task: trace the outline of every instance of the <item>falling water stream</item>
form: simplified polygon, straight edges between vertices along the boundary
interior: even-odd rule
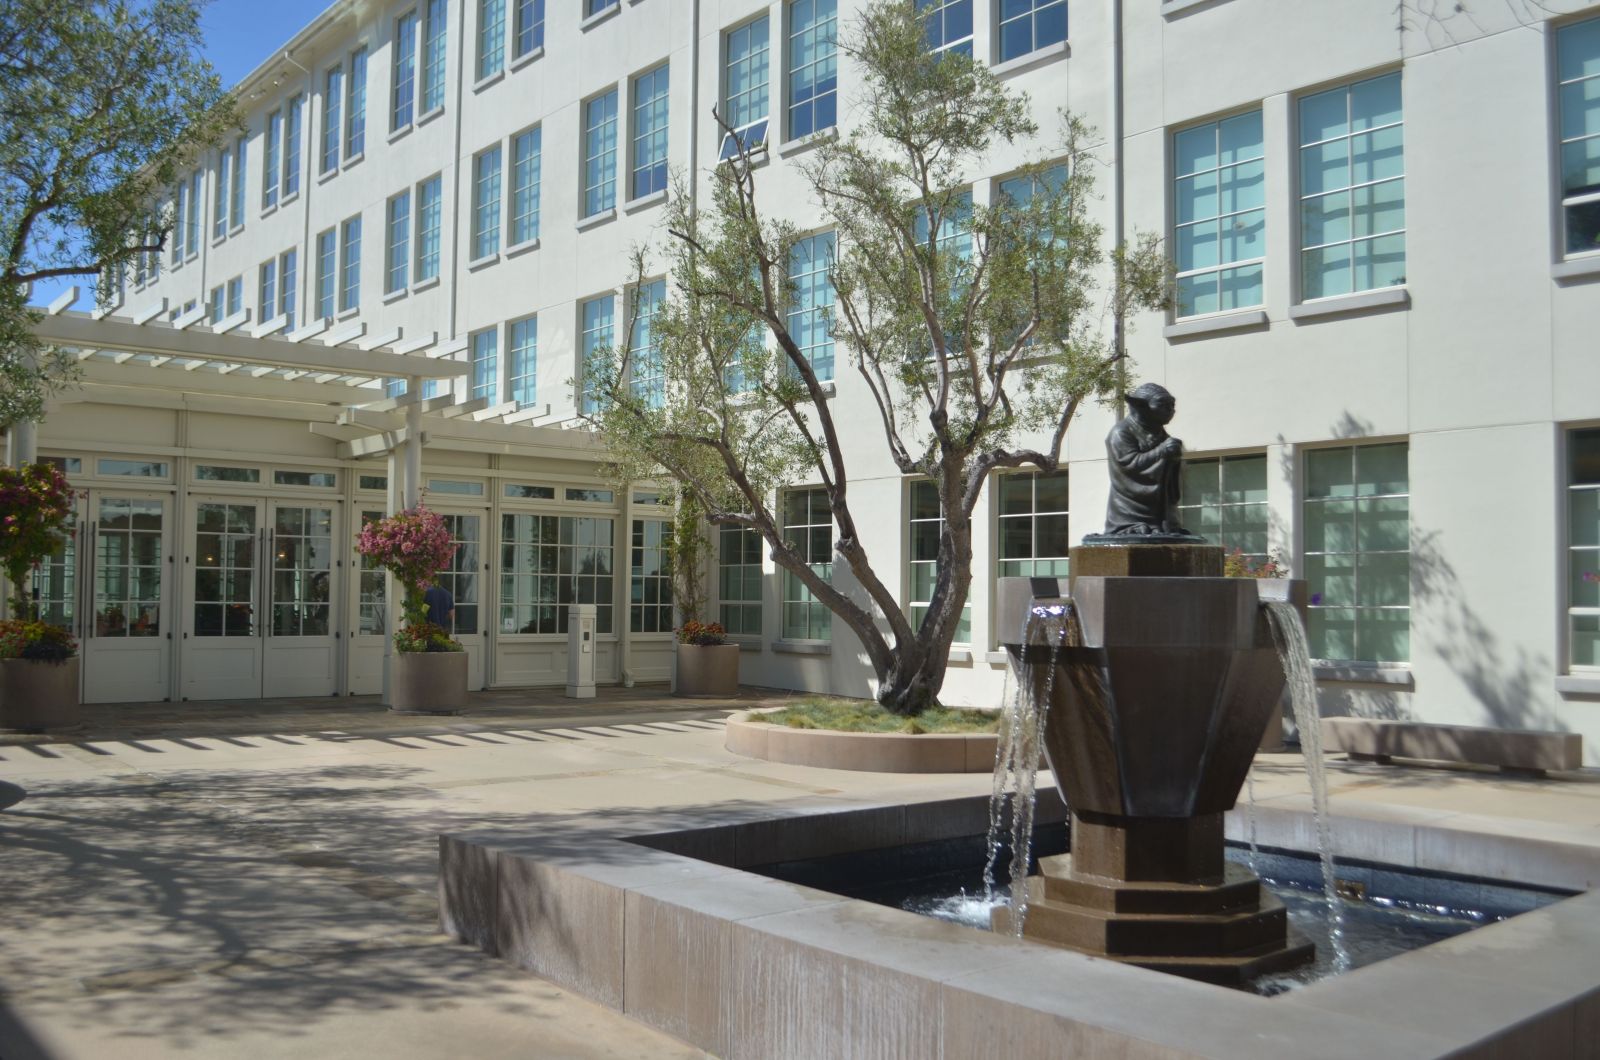
[[[1349,968],[1349,956],[1345,946],[1343,906],[1337,890],[1319,717],[1315,681],[1305,632],[1298,610],[1287,601],[1265,601],[1263,605],[1274,642],[1283,663],[1310,785],[1324,885],[1324,898],[1328,906],[1330,941],[1334,951],[1336,968],[1341,971]]]

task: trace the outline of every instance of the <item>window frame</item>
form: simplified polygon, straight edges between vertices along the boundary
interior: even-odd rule
[[[1551,161],[1555,199],[1557,206],[1555,224],[1559,260],[1593,262],[1600,254],[1600,234],[1596,235],[1594,246],[1586,250],[1575,250],[1570,247],[1574,237],[1572,210],[1580,206],[1600,213],[1600,185],[1589,185],[1583,190],[1567,193],[1564,156],[1569,145],[1589,141],[1600,140],[1600,133],[1580,133],[1569,138],[1564,127],[1566,116],[1562,100],[1563,91],[1566,87],[1600,79],[1600,73],[1563,79],[1561,65],[1563,35],[1593,25],[1600,40],[1600,16],[1578,18],[1554,27],[1551,35],[1551,111],[1554,118],[1554,132]]]
[[[752,155],[765,150],[771,135],[772,87],[772,48],[770,12],[764,9],[760,13],[724,30],[721,36],[719,75],[719,98],[732,130],[721,133],[717,155],[719,161],[727,161],[736,155],[741,147]],[[754,60],[758,55],[764,76],[758,90],[753,79],[750,87],[737,92],[732,91],[734,63]],[[754,29],[759,23],[763,28],[763,41],[758,50],[753,45],[749,53],[734,61],[732,49],[738,35]],[[762,114],[736,124],[745,115],[735,116],[735,99],[753,99],[758,93],[761,99]]]
[[[618,155],[620,136],[620,92],[615,84],[581,101],[580,142],[579,160],[580,164],[580,220],[603,215],[615,209],[617,201]],[[594,106],[608,100],[611,104],[609,117],[603,116],[596,124]],[[609,129],[609,148],[603,141]],[[596,136],[602,137],[599,143],[594,140]],[[609,176],[604,172],[609,166]],[[609,192],[601,191],[608,186]]]
[[[538,339],[538,314],[535,313],[507,322],[507,396],[521,408],[537,403]],[[530,341],[518,341],[524,338]]]
[[[790,530],[805,530],[805,540],[798,546],[808,567],[826,566],[827,570],[821,574],[831,583],[836,526],[825,486],[799,486],[780,490],[778,497],[778,512],[780,528],[786,542],[795,544],[789,536]],[[832,643],[832,612],[825,604],[811,596],[797,576],[780,567],[779,590],[779,620],[780,640],[818,643]],[[790,522],[789,498],[796,493],[806,494],[806,522]],[[815,533],[825,527],[827,532],[826,561],[819,562],[814,559]],[[804,630],[798,633],[788,620],[791,606],[804,608],[807,618]],[[819,495],[828,506],[826,523],[817,521],[817,512],[813,503]],[[821,617],[821,627],[813,625],[812,617]],[[820,630],[821,636],[810,635]]]
[[[412,189],[408,186],[388,198],[385,205],[386,226],[385,237],[385,295],[391,295],[407,290],[410,284]]]
[[[1600,581],[1600,534],[1596,535],[1593,543],[1575,544],[1575,532],[1579,513],[1574,500],[1581,494],[1596,497],[1592,507],[1600,514],[1600,478],[1592,482],[1578,482],[1575,445],[1579,434],[1600,435],[1600,425],[1567,427],[1563,432],[1564,463],[1563,530],[1564,573],[1562,597],[1563,669],[1566,674],[1593,677],[1600,674],[1600,650],[1593,662],[1578,663],[1575,652],[1576,619],[1592,619],[1600,624],[1600,600],[1594,605],[1575,603],[1574,591],[1580,553],[1592,557],[1586,561],[1593,569],[1584,572],[1583,582]]]
[[[937,484],[926,478],[909,478],[903,491],[904,507],[904,541],[905,597],[904,616],[914,629],[920,629],[932,600],[917,600],[917,567],[932,567],[932,576],[927,583],[931,587],[937,583],[937,556],[931,559],[918,559],[916,547],[918,526],[930,524],[938,528],[935,537],[942,537],[946,516],[937,494]],[[973,644],[972,629],[972,600],[970,590],[952,641],[953,646],[969,647]],[[932,518],[917,516],[917,493],[925,489],[932,491],[937,516]]]
[[[338,314],[357,312],[360,307],[360,283],[362,236],[362,214],[356,213],[342,222],[339,229],[339,265]]]
[[[338,172],[340,167],[343,136],[344,65],[342,61],[325,69],[323,79],[322,133],[319,156],[319,175],[324,176]]]
[[[344,137],[342,166],[364,156],[365,148],[369,47],[363,43],[351,51],[348,60],[349,69],[345,81]]]
[[[1172,160],[1168,183],[1174,265],[1174,288],[1173,319],[1183,321],[1265,307],[1268,251],[1266,140],[1263,108],[1259,105],[1219,115],[1211,119],[1174,128],[1168,138],[1169,156]],[[1262,175],[1262,190],[1259,205],[1247,209],[1223,210],[1222,174],[1224,170],[1236,170],[1258,164]],[[1250,215],[1260,214],[1260,256],[1223,261],[1223,223]],[[1224,164],[1222,160],[1223,125],[1251,116],[1255,117],[1261,132],[1260,155]],[[1209,218],[1181,220],[1179,185],[1183,181],[1210,173],[1214,181],[1215,212]],[[1181,231],[1186,228],[1196,229],[1207,223],[1214,225],[1216,236],[1212,264],[1186,269],[1177,268]],[[1180,174],[1178,144],[1180,137],[1208,128],[1212,129],[1216,164],[1209,168]],[[1258,271],[1259,301],[1223,306],[1224,274],[1241,272],[1253,268]],[[1214,276],[1213,294],[1218,308],[1185,314],[1181,294],[1184,280]]]
[[[414,256],[412,271],[412,289],[438,281],[442,267],[443,241],[443,188],[441,171],[415,183],[414,208],[416,212],[413,227]],[[433,195],[431,205],[426,194],[431,188]],[[431,229],[426,222],[431,215],[432,221]]]
[[[764,627],[764,569],[761,547],[765,541],[760,531],[750,527],[723,525],[717,528],[717,593],[718,619],[730,638],[761,638]],[[754,562],[728,563],[730,540],[737,559],[749,560],[746,542],[754,541]],[[738,582],[738,596],[729,596],[730,571],[737,572],[731,577]],[[747,595],[753,568],[754,597]],[[747,621],[753,615],[754,629],[747,628]]]
[[[391,54],[390,133],[397,133],[414,125],[417,114],[419,80],[421,23],[419,9],[413,8],[394,18]]]
[[[831,14],[824,18],[816,18],[804,28],[797,30],[795,20],[797,11],[803,3],[809,3],[814,14],[820,0],[786,0],[784,7],[784,141],[821,134],[836,128],[838,123],[839,69],[837,38],[838,17],[837,0],[826,0],[833,4]],[[818,71],[828,64],[832,66],[832,87],[819,93],[816,89]],[[807,74],[811,95],[803,101],[796,102],[796,78],[803,73]],[[812,35],[812,58],[803,64],[797,64],[796,59],[803,51],[798,39],[807,34]],[[816,118],[819,102],[826,97],[831,98],[832,118],[825,124],[819,124]],[[796,114],[803,110],[810,112],[810,126],[803,130],[797,129]],[[828,53],[825,57],[820,54],[825,43]]]
[[[997,65],[1018,61],[1037,54],[1044,49],[1066,44],[1070,39],[1071,26],[1070,21],[1071,12],[1068,0],[1027,0],[1029,7],[1025,13],[1005,17],[1003,4],[994,4],[994,51]],[[1062,11],[1061,38],[1039,43],[1039,20],[1042,10],[1057,7]],[[1029,47],[1014,54],[1006,54],[1006,26],[1027,20],[1029,24]]]
[[[511,148],[510,177],[510,199],[506,213],[507,230],[504,241],[508,250],[537,243],[540,237],[542,178],[542,124],[536,124],[511,135],[509,139]],[[521,153],[524,142],[532,145],[525,155]],[[525,220],[529,232],[524,233],[520,227]],[[524,179],[525,174],[532,174],[530,179]]]
[[[476,263],[498,256],[501,246],[504,152],[502,143],[497,141],[472,155],[469,239],[469,263]]]
[[[630,78],[630,108],[627,200],[632,202],[667,190],[670,143],[670,61],[665,61]],[[648,77],[652,88],[659,86],[659,91],[642,100],[639,93]],[[641,174],[648,174],[648,187],[641,191],[639,184]],[[641,146],[651,152],[649,159],[642,159]],[[654,120],[659,115],[659,126]]]

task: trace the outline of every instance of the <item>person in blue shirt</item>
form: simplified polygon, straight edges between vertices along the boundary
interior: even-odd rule
[[[455,604],[452,594],[440,584],[432,583],[424,592],[424,601],[427,607],[427,620],[447,630],[452,629],[455,609]]]

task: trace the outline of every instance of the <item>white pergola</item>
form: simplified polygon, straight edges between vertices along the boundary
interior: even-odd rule
[[[432,443],[444,448],[569,459],[596,458],[600,453],[591,433],[555,426],[547,404],[531,406],[449,396],[422,398],[423,380],[460,378],[468,373],[465,338],[440,340],[436,332],[407,337],[400,328],[369,336],[366,323],[316,321],[289,332],[283,316],[252,326],[248,309],[208,325],[203,306],[169,319],[167,300],[161,298],[127,315],[104,311],[73,311],[82,291],[73,286],[47,307],[34,330],[40,341],[76,356],[81,370],[81,390],[60,395],[57,400],[127,400],[137,392],[139,400],[202,402],[212,408],[279,415],[303,413],[311,432],[334,440],[342,460],[388,456],[392,502],[411,507],[420,498],[422,446]],[[32,460],[36,451],[35,424],[12,426],[12,463]],[[404,394],[390,398],[384,383],[397,378],[407,381]]]

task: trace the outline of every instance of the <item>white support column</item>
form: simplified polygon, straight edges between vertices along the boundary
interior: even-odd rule
[[[37,462],[37,423],[33,421],[20,421],[10,425],[8,429],[8,448],[7,461],[13,468]]]
[[[421,501],[421,456],[422,442],[420,389],[423,381],[414,375],[407,380],[408,393],[417,394],[417,399],[406,406],[405,479],[405,508],[415,508]]]
[[[386,706],[391,705],[391,664],[394,651],[393,634],[399,628],[401,615],[400,584],[393,574],[385,573],[385,630],[383,676],[382,681],[382,703]],[[387,468],[385,514],[392,515],[402,509],[406,490],[402,477],[405,471],[404,461],[396,451],[392,449],[387,454]]]

